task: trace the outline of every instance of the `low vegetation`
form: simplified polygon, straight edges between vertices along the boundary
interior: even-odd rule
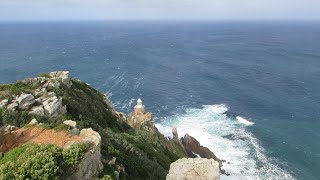
[[[46,128],[53,128],[59,130],[63,129],[62,121],[68,119],[75,120],[81,128],[92,128],[100,133],[102,140],[101,152],[103,159],[108,160],[116,157],[116,165],[123,165],[125,168],[125,173],[120,174],[120,179],[165,179],[171,163],[178,159],[186,156],[181,146],[172,140],[168,140],[155,129],[148,127],[140,129],[133,129],[125,123],[118,122],[116,116],[112,113],[111,108],[105,102],[103,94],[83,82],[72,79],[72,88],[67,88],[62,83],[59,89],[47,89],[54,92],[63,99],[63,105],[67,105],[67,112],[65,115],[53,118],[46,117],[32,116],[23,111],[15,112],[8,111],[4,109],[0,109],[0,126],[8,124],[21,127],[28,123],[32,118],[36,118],[39,122],[48,124]],[[65,150],[52,145],[24,145],[10,151],[0,161],[0,179],[56,179],[74,171],[74,166],[79,163],[87,147],[83,146],[78,146]],[[18,84],[14,85],[6,85],[0,86],[0,92],[6,92],[7,95],[30,91],[35,88],[34,85],[27,85]],[[115,166],[104,164],[104,169],[99,179],[114,179]],[[47,77],[47,74],[43,74],[42,77]]]
[[[0,159],[0,179],[62,179],[66,174],[70,174],[75,167],[80,161],[89,147],[87,144],[77,144],[68,149],[63,149],[57,146],[53,145],[47,145],[25,144],[6,153],[4,157]]]

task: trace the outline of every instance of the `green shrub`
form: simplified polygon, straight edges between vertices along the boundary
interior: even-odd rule
[[[91,145],[85,144],[77,144],[72,146],[68,149],[64,150],[56,145],[46,145],[26,144],[19,147],[13,149],[6,153],[4,157],[0,159],[0,179],[57,179],[64,176],[63,172],[64,173],[70,173],[69,169],[74,170],[77,164],[82,160],[83,156],[90,146]]]
[[[85,153],[89,149],[90,145],[88,144],[76,144],[63,151],[63,160],[66,165],[71,167],[75,167],[82,159]]]

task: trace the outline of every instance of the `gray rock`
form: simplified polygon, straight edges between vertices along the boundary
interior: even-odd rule
[[[8,110],[15,111],[18,107],[19,105],[18,104],[14,102],[14,103],[9,104],[7,107]]]
[[[220,163],[212,159],[200,158],[184,158],[176,161],[170,165],[170,169],[168,174],[166,177],[167,180],[218,180],[220,179],[219,164]]]
[[[66,106],[63,106],[62,103],[62,98],[58,98],[55,96],[51,97],[50,97],[43,102],[45,113],[49,115],[50,116],[55,117],[59,115],[65,114],[66,112]]]
[[[77,123],[75,122],[77,121],[67,120],[63,122],[64,125],[68,127],[75,128]]]
[[[56,89],[60,88],[60,83],[56,80],[52,80],[48,83],[48,87],[50,87]]]
[[[0,157],[1,159],[4,155],[4,153],[2,152],[0,152]]]
[[[24,93],[20,95],[17,99],[19,106],[20,109],[23,110],[29,109],[31,106],[31,105],[35,103],[35,99],[33,95],[31,94],[26,94]]]
[[[80,130],[77,128],[76,127],[72,128],[70,131],[69,129],[69,134],[73,136],[76,136],[80,134]]]
[[[36,119],[32,119],[29,123],[29,125],[33,126],[39,123],[38,122]]]
[[[8,103],[9,102],[8,99],[3,99],[5,100],[0,101],[0,108],[1,108],[5,107]]]
[[[29,114],[42,116],[46,115],[45,114],[42,104],[41,106],[37,106],[32,108],[30,112],[29,110]]]

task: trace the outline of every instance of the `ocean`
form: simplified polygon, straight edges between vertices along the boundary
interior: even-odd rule
[[[130,113],[138,97],[142,98],[147,110],[152,112],[157,128],[167,136],[171,136],[171,127],[176,126],[181,137],[187,132],[198,139],[200,143],[208,147],[220,158],[227,161],[222,167],[231,175],[221,179],[300,179],[313,180],[320,179],[320,22],[215,22],[113,21],[103,21],[99,22],[0,23],[0,83],[12,83],[19,79],[35,76],[44,72],[60,70],[68,70],[72,76],[85,81],[102,92],[107,93],[118,111]]]

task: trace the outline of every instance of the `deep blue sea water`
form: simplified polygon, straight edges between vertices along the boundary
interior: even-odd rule
[[[131,110],[137,98],[141,97],[147,109],[154,114],[157,125],[162,132],[169,135],[171,126],[177,126],[180,134],[188,133],[199,139],[201,143],[209,147],[219,157],[226,160],[224,167],[233,178],[248,179],[320,179],[320,22],[63,22],[57,23],[0,23],[0,83],[11,83],[16,80],[37,75],[43,72],[59,70],[69,70],[72,76],[83,80],[103,92],[108,93],[117,110],[127,112]],[[237,115],[255,124],[247,125],[238,121]]]

